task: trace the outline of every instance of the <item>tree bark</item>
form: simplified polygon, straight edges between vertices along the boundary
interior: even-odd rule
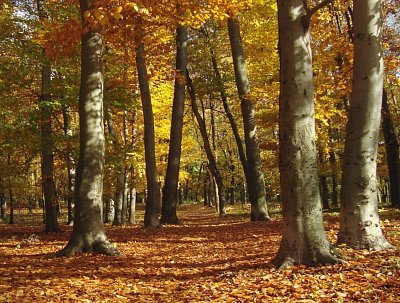
[[[126,211],[124,214],[123,207],[124,202],[125,180],[125,170],[124,166],[123,159],[118,159],[118,163],[116,165],[116,181],[115,198],[114,211],[115,209],[114,217],[112,225],[115,226],[120,226],[124,223],[123,221],[123,217],[126,216]],[[112,117],[108,107],[105,107],[105,116],[107,123],[108,130],[110,134],[115,150],[118,155],[121,155],[122,151],[120,143],[114,129]]]
[[[383,55],[381,47],[382,13],[381,13],[381,0],[354,0],[354,55],[353,88],[346,131],[346,137],[343,161],[343,172],[341,196],[340,223],[340,229],[338,235],[338,244],[344,243],[354,248],[361,249],[381,250],[391,248],[384,236],[381,229],[378,212],[377,181],[376,173],[380,118],[383,82]]]
[[[155,150],[154,118],[148,79],[147,68],[145,57],[145,50],[141,35],[142,32],[140,20],[139,19],[137,33],[135,37],[136,43],[136,61],[141,98],[144,120],[144,134],[145,154],[146,170],[147,192],[147,196],[145,213],[144,224],[145,227],[160,227],[160,222],[158,218],[159,212],[159,198],[160,192],[157,177],[157,172]]]
[[[167,168],[164,187],[163,186],[161,223],[172,224],[178,224],[179,220],[176,213],[176,199],[180,165],[181,151],[183,120],[185,97],[186,68],[187,54],[187,28],[181,25],[177,27],[176,36],[177,49],[176,56],[176,70],[173,105],[172,110],[172,115],[170,135],[170,141]]]
[[[384,88],[383,92],[382,103],[382,128],[385,140],[386,153],[388,170],[389,170],[390,192],[390,199],[392,207],[400,208],[400,166],[399,149],[399,145],[397,137],[395,132],[391,115],[388,103],[386,90]]]
[[[213,153],[208,136],[205,122],[201,116],[199,112],[196,100],[195,92],[194,87],[188,72],[186,72],[187,80],[187,87],[189,92],[191,103],[192,110],[195,117],[198,123],[200,132],[203,140],[203,144],[209,164],[209,168],[215,180],[218,191],[219,205],[218,210],[220,216],[224,216],[226,213],[225,188],[224,188],[222,176],[219,169],[218,170],[217,162]]]
[[[74,182],[75,176],[74,161],[72,157],[71,144],[70,140],[72,136],[71,124],[70,111],[69,107],[67,105],[63,105],[62,109],[63,117],[63,125],[64,135],[67,142],[66,147],[65,154],[65,158],[67,169],[67,179],[68,177],[67,184],[67,207],[68,211],[67,218],[67,224],[70,225],[73,223],[74,199]]]
[[[86,252],[102,253],[108,255],[120,255],[119,250],[112,245],[107,239],[104,229],[102,217],[103,197],[104,151],[105,140],[104,135],[103,110],[103,63],[102,59],[103,39],[100,27],[89,26],[85,18],[85,12],[92,8],[96,1],[86,0],[80,0],[83,34],[82,32],[81,63],[81,80],[79,101],[80,135],[80,150],[76,176],[75,193],[75,209],[73,230],[69,241],[65,248],[55,254],[56,257],[73,255]]]
[[[278,0],[279,49],[280,57],[280,83],[279,125],[280,129],[279,140],[280,146],[279,155],[280,159],[279,163],[282,207],[283,215],[283,234],[279,250],[273,262],[281,269],[292,264],[302,264],[313,266],[324,264],[335,263],[339,261],[333,252],[333,249],[326,236],[323,223],[321,199],[320,195],[315,140],[314,97],[311,44],[311,38],[308,26],[302,21],[308,16],[302,0]]]
[[[246,67],[244,60],[244,54],[238,18],[230,17],[228,20],[228,26],[231,49],[235,73],[236,84],[241,104],[241,109],[243,121],[245,142],[247,162],[247,183],[250,203],[251,205],[251,221],[265,221],[270,219],[268,213],[266,199],[265,182],[262,170],[258,142],[255,112],[254,106],[250,96],[250,87]]]
[[[47,57],[44,50],[42,51],[44,59],[41,72],[41,94],[39,103],[40,113],[41,146],[42,164],[41,162],[42,185],[44,197],[45,209],[45,233],[57,233],[62,231],[58,223],[58,207],[54,177],[54,159],[52,131],[52,116],[51,93],[51,66],[50,61]],[[47,17],[44,6],[43,0],[37,0],[37,7],[40,21],[44,21]]]

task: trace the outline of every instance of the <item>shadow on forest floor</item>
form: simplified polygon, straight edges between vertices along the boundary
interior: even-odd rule
[[[0,302],[296,302],[396,302],[400,288],[399,280],[400,262],[398,251],[373,252],[342,249],[351,259],[347,264],[310,268],[296,267],[278,273],[270,264],[280,245],[281,220],[276,215],[271,222],[249,222],[246,210],[230,208],[228,217],[218,218],[214,208],[190,205],[179,207],[178,215],[183,224],[163,226],[159,229],[145,229],[140,222],[143,214],[142,208],[138,210],[139,223],[132,226],[114,227],[106,225],[107,237],[124,253],[125,257],[110,257],[88,254],[69,258],[47,259],[47,255],[60,249],[67,243],[72,227],[63,225],[64,232],[56,235],[42,234],[41,214],[17,213],[15,225],[0,224]],[[391,242],[400,247],[400,211],[383,210],[381,214],[387,236]],[[338,215],[333,213],[325,215],[327,235],[334,243],[338,225]]]

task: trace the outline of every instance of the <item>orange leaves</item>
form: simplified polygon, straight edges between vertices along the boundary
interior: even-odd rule
[[[39,234],[41,226],[33,226],[0,224],[0,302],[7,302],[203,302],[270,302],[274,303],[289,302],[297,303],[366,302],[397,302],[400,289],[399,277],[400,271],[399,254],[395,251],[374,252],[343,249],[349,257],[348,263],[314,268],[298,266],[280,272],[268,265],[279,247],[281,223],[279,219],[271,222],[255,223],[237,216],[219,219],[213,209],[193,205],[181,207],[179,215],[184,224],[177,226],[166,226],[160,229],[146,230],[137,225],[121,228],[107,226],[107,234],[125,254],[127,258],[113,258],[96,255],[87,255],[48,260],[43,256],[58,249],[67,240],[71,227],[64,226],[68,233],[56,235],[40,235],[39,242],[32,241],[19,249],[15,249],[16,245],[33,234]],[[398,213],[383,213],[383,217],[393,216],[387,224],[387,232],[391,242],[399,246],[400,217]],[[337,230],[337,217],[329,217],[327,225],[333,232]],[[231,214],[239,210],[233,207]],[[140,210],[141,219],[144,213]]]

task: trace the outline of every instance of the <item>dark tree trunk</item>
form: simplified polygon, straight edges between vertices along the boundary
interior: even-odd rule
[[[42,181],[42,186],[44,195],[45,211],[45,233],[57,233],[61,231],[58,222],[58,206],[54,178],[54,160],[52,130],[52,115],[51,94],[50,90],[51,84],[51,65],[43,50],[44,61],[41,72],[41,93],[39,106],[40,110],[41,149],[42,161],[41,167]],[[47,18],[44,6],[43,0],[37,0],[38,11],[40,20],[44,21]]]
[[[254,105],[250,97],[250,87],[244,60],[244,54],[238,19],[231,17],[228,20],[228,28],[235,74],[236,85],[241,103],[246,151],[248,173],[246,177],[251,208],[251,221],[264,221],[270,219],[267,210],[265,184],[264,177],[262,170],[256,126],[256,121]]]
[[[160,192],[157,177],[157,173],[155,149],[154,119],[150,93],[145,55],[144,45],[142,39],[142,35],[141,20],[139,20],[137,34],[135,37],[136,43],[136,61],[141,97],[144,120],[144,134],[145,154],[146,170],[147,192],[146,207],[145,211],[144,226],[147,227],[160,227],[160,222],[158,217],[159,213],[159,200]]]
[[[335,151],[333,150],[330,151],[329,159],[331,166],[332,189],[332,207],[338,208],[338,190],[337,171],[337,167]]]
[[[75,191],[75,209],[73,230],[69,241],[65,248],[55,254],[55,256],[70,256],[81,253],[88,252],[100,253],[108,255],[120,255],[119,250],[112,245],[107,239],[104,229],[102,217],[103,199],[104,151],[105,140],[104,135],[103,110],[103,63],[102,59],[103,39],[101,28],[90,27],[84,16],[87,11],[92,7],[90,0],[81,0],[80,4],[83,28],[81,54],[81,79],[79,103],[80,139],[80,150],[76,176]]]
[[[187,55],[187,30],[185,26],[178,26],[176,33],[176,41],[177,45],[176,58],[176,70],[173,105],[172,110],[172,115],[170,135],[170,141],[167,168],[164,187],[163,186],[161,223],[174,224],[180,223],[176,213],[176,198],[179,175],[183,123],[183,119],[185,98],[186,67]]]
[[[385,88],[383,91],[382,106],[382,128],[385,140],[386,153],[387,159],[387,164],[389,172],[390,188],[390,199],[392,207],[400,208],[400,166],[399,149],[399,145],[397,137],[394,128],[393,123],[388,104],[387,95]]]
[[[328,187],[327,178],[326,176],[321,176],[320,179],[320,183],[321,197],[322,201],[323,209],[327,210],[330,208],[329,203],[329,191]]]
[[[6,221],[6,198],[4,193],[1,193],[0,196],[0,221]]]
[[[187,85],[190,97],[192,110],[195,117],[198,123],[200,132],[203,140],[203,144],[209,164],[209,168],[216,182],[218,193],[219,206],[218,208],[220,217],[226,214],[225,189],[223,183],[222,176],[218,168],[216,160],[214,155],[212,151],[208,136],[205,122],[201,116],[199,112],[196,100],[195,92],[193,84],[191,80],[188,71],[187,74]]]
[[[315,134],[313,73],[312,68],[311,38],[307,20],[309,16],[302,0],[278,0],[279,49],[280,59],[280,99],[279,124],[280,128],[279,141],[280,148],[279,153],[280,159],[279,163],[282,207],[283,213],[283,234],[279,250],[273,262],[280,268],[293,264],[303,264],[313,266],[320,264],[335,263],[339,261],[333,252],[333,248],[326,236],[323,223],[322,209],[319,186]]]
[[[62,111],[63,115],[63,127],[65,139],[67,141],[65,153],[65,158],[67,169],[67,179],[68,177],[67,184],[67,224],[73,224],[74,199],[74,185],[75,176],[74,161],[72,157],[71,146],[71,142],[70,140],[72,136],[71,124],[70,111],[69,107],[67,105],[63,105]]]

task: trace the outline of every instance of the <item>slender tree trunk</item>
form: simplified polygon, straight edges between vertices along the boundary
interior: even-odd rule
[[[278,0],[279,47],[280,57],[280,102],[279,121],[280,131],[279,138],[280,148],[279,152],[280,160],[279,166],[283,217],[283,234],[279,250],[273,262],[280,268],[293,264],[303,264],[313,266],[320,264],[335,263],[339,261],[333,253],[333,249],[326,236],[323,223],[317,164],[317,155],[315,141],[314,96],[312,63],[311,38],[308,24],[304,21],[308,18],[306,9],[302,0]]]
[[[130,200],[129,205],[129,214],[128,223],[131,224],[135,224],[136,222],[136,190],[134,187],[130,189],[129,200]]]
[[[41,149],[42,161],[41,169],[45,208],[45,233],[57,233],[61,231],[58,222],[58,206],[54,178],[54,160],[52,132],[52,115],[51,94],[50,90],[51,82],[51,65],[43,50],[44,61],[41,72],[42,79],[41,82],[41,94],[39,106],[40,110]],[[44,21],[47,18],[44,6],[43,0],[37,0],[37,6],[40,20]]]
[[[10,213],[9,220],[9,224],[14,224],[14,198],[12,184],[11,171],[10,174],[8,177],[8,187],[9,201]],[[11,165],[11,156],[12,155],[8,154],[7,161],[8,167],[12,166]]]
[[[377,162],[377,150],[378,144],[383,82],[383,56],[381,46],[382,16],[380,0],[354,0],[354,55],[353,88],[349,112],[343,161],[343,172],[341,196],[340,225],[338,236],[338,243],[344,243],[354,248],[380,250],[391,248],[384,236],[381,229],[378,212],[376,166]]]
[[[123,217],[126,213],[124,215],[123,208],[124,199],[125,183],[125,170],[123,161],[119,155],[118,162],[116,166],[116,178],[115,201],[114,208],[115,210],[113,224],[115,226],[121,226],[123,223]],[[121,145],[115,132],[113,124],[112,116],[110,112],[108,106],[104,110],[108,128],[115,150],[120,156],[122,152]]]
[[[187,30],[185,26],[178,26],[176,33],[177,52],[176,53],[176,70],[173,105],[172,110],[172,115],[170,135],[170,140],[167,169],[162,197],[162,210],[161,223],[174,224],[180,223],[176,213],[176,198],[179,175],[181,152],[184,107],[185,99],[186,66],[187,56]]]
[[[337,166],[336,155],[334,150],[331,150],[330,152],[329,159],[331,167],[332,188],[332,207],[338,208],[338,197],[337,170]]]
[[[201,116],[199,112],[196,100],[194,87],[188,72],[186,72],[187,78],[187,85],[190,97],[192,110],[195,117],[198,123],[200,132],[203,140],[203,144],[207,157],[209,163],[209,167],[212,174],[215,180],[218,192],[219,208],[219,215],[222,216],[226,214],[225,189],[223,183],[222,176],[218,168],[216,160],[211,148],[210,142],[208,136],[205,122]]]
[[[160,227],[160,222],[158,218],[159,212],[159,199],[160,192],[157,177],[157,173],[155,149],[154,119],[149,86],[144,46],[141,35],[142,31],[139,19],[137,34],[135,38],[136,42],[136,62],[141,96],[144,119],[144,136],[145,152],[146,170],[147,194],[145,214],[144,223],[145,227]]]
[[[390,199],[392,207],[400,208],[400,166],[399,149],[399,145],[397,137],[394,128],[390,111],[388,104],[387,95],[385,88],[383,91],[382,106],[382,128],[385,140],[386,153],[388,170],[389,170],[390,188]]]
[[[214,52],[210,49],[211,54],[211,58],[214,72],[219,90],[225,113],[230,123],[234,136],[236,144],[238,151],[240,161],[242,165],[243,171],[247,181],[248,178],[248,167],[247,160],[243,146],[242,140],[240,136],[236,121],[229,107],[228,101],[225,90],[221,74],[220,74],[216,58]]]
[[[67,207],[68,211],[67,218],[67,224],[73,224],[74,199],[74,182],[75,176],[74,161],[72,157],[71,144],[70,140],[72,136],[71,124],[70,111],[69,107],[67,105],[63,105],[62,111],[63,115],[63,125],[64,135],[67,142],[65,153],[65,158],[67,169]]]
[[[104,146],[105,142],[103,116],[103,63],[102,59],[103,41],[102,33],[100,27],[90,27],[85,18],[85,13],[97,2],[89,0],[80,0],[83,31],[82,35],[81,60],[81,80],[79,102],[80,140],[80,150],[76,176],[75,191],[75,209],[73,230],[69,241],[65,248],[55,254],[55,256],[70,256],[81,253],[88,252],[102,253],[108,255],[120,255],[119,250],[108,241],[105,233],[102,219],[103,197],[104,155]]]
[[[228,28],[233,61],[235,73],[235,78],[239,96],[241,103],[241,108],[243,121],[248,172],[247,176],[248,178],[247,182],[249,197],[251,205],[251,221],[264,221],[270,219],[267,210],[265,184],[264,177],[262,170],[257,136],[255,110],[253,103],[250,97],[250,89],[244,57],[242,41],[240,34],[239,21],[231,16],[228,20]]]

